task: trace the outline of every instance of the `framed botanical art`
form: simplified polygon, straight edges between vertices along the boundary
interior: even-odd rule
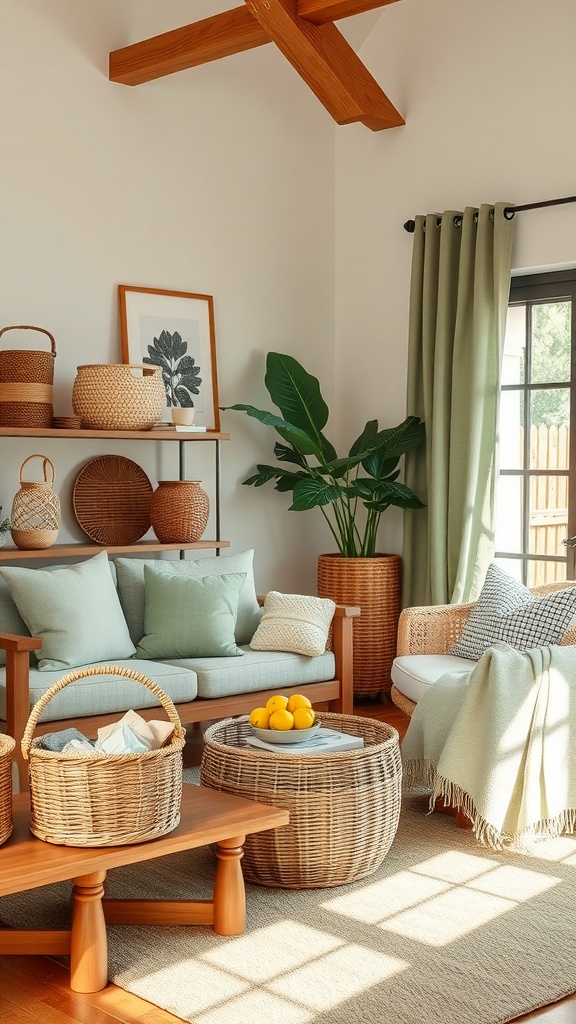
[[[177,407],[194,410],[194,423],[209,430],[220,430],[214,324],[213,297],[209,295],[120,285],[119,296],[122,360],[126,363],[160,366],[166,393],[166,407],[164,419],[170,422],[173,408]]]

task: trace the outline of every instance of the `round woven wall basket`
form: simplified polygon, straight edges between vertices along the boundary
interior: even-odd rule
[[[91,847],[126,845],[164,836],[179,824],[182,789],[182,755],[185,733],[173,703],[164,691],[148,677],[125,667],[97,665],[77,670],[64,676],[45,692],[33,708],[22,738],[22,754],[29,762],[29,780],[32,816],[30,828],[33,834],[44,841],[58,845]],[[145,686],[156,696],[174,727],[171,741],[162,748],[145,752],[112,755],[77,752],[68,754],[42,749],[42,738],[32,738],[35,727],[47,703],[65,687],[87,677],[109,675],[132,680]]]
[[[92,364],[78,366],[72,394],[73,411],[80,419],[83,428],[102,430],[149,430],[161,419],[166,403],[166,395],[160,368],[136,364]]]
[[[169,481],[160,481],[151,498],[150,513],[153,530],[161,543],[194,543],[201,538],[206,528],[210,512],[210,502],[207,494],[200,485],[200,481],[189,481],[171,480]]]
[[[331,598],[337,603],[361,607],[361,615],[353,620],[354,647],[353,670],[354,695],[374,697],[391,690],[391,667],[396,654],[397,633],[400,610],[400,581],[401,557],[396,554],[379,554],[372,558],[345,558],[337,554],[322,554],[318,560],[318,596]]]
[[[245,878],[257,884],[290,888],[321,888],[344,884],[371,874],[383,861],[396,834],[401,806],[401,766],[398,732],[389,725],[369,718],[324,713],[320,715],[323,726],[364,738],[364,747],[336,753],[317,754],[273,753],[248,746],[246,740],[252,733],[247,717],[225,720],[211,726],[205,733],[205,745],[201,763],[201,785],[259,802],[287,808],[290,813],[289,825],[246,837],[242,865]]]
[[[13,828],[12,809],[12,753],[15,747],[15,742],[12,737],[5,735],[0,735],[0,844],[4,843],[10,836]]]

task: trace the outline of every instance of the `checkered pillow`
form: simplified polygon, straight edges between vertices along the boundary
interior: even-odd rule
[[[498,641],[505,642],[518,650],[525,650],[558,642],[576,615],[576,587],[566,588],[535,598],[528,589],[510,577],[493,562],[489,567],[481,593],[459,640],[448,653],[477,661],[487,649]]]

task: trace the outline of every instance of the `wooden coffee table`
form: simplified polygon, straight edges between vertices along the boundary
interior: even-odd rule
[[[73,881],[71,928],[67,930],[54,930],[0,928],[0,954],[70,955],[70,988],[78,992],[97,992],[107,985],[107,947],[106,924],[211,925],[218,935],[236,935],[244,932],[246,916],[244,881],[240,864],[246,835],[288,824],[289,812],[282,808],[269,806],[197,786],[183,785],[180,825],[167,835],[144,843],[122,846],[90,848],[57,846],[35,838],[29,831],[30,815],[28,793],[13,797],[14,832],[0,850],[0,897],[65,880]],[[107,869],[144,861],[214,843],[217,862],[212,900],[103,900]]]

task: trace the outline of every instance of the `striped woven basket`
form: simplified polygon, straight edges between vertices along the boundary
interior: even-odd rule
[[[45,329],[28,325],[14,325],[5,327],[0,332],[0,337],[7,331],[15,330],[36,331],[47,335],[50,340],[50,351],[17,350],[13,349],[0,351],[0,426],[38,428],[51,428],[53,415],[53,383],[56,348],[54,337]]]
[[[0,735],[0,844],[4,843],[10,836],[13,828],[12,809],[12,754],[15,744],[14,738],[6,735]]]

